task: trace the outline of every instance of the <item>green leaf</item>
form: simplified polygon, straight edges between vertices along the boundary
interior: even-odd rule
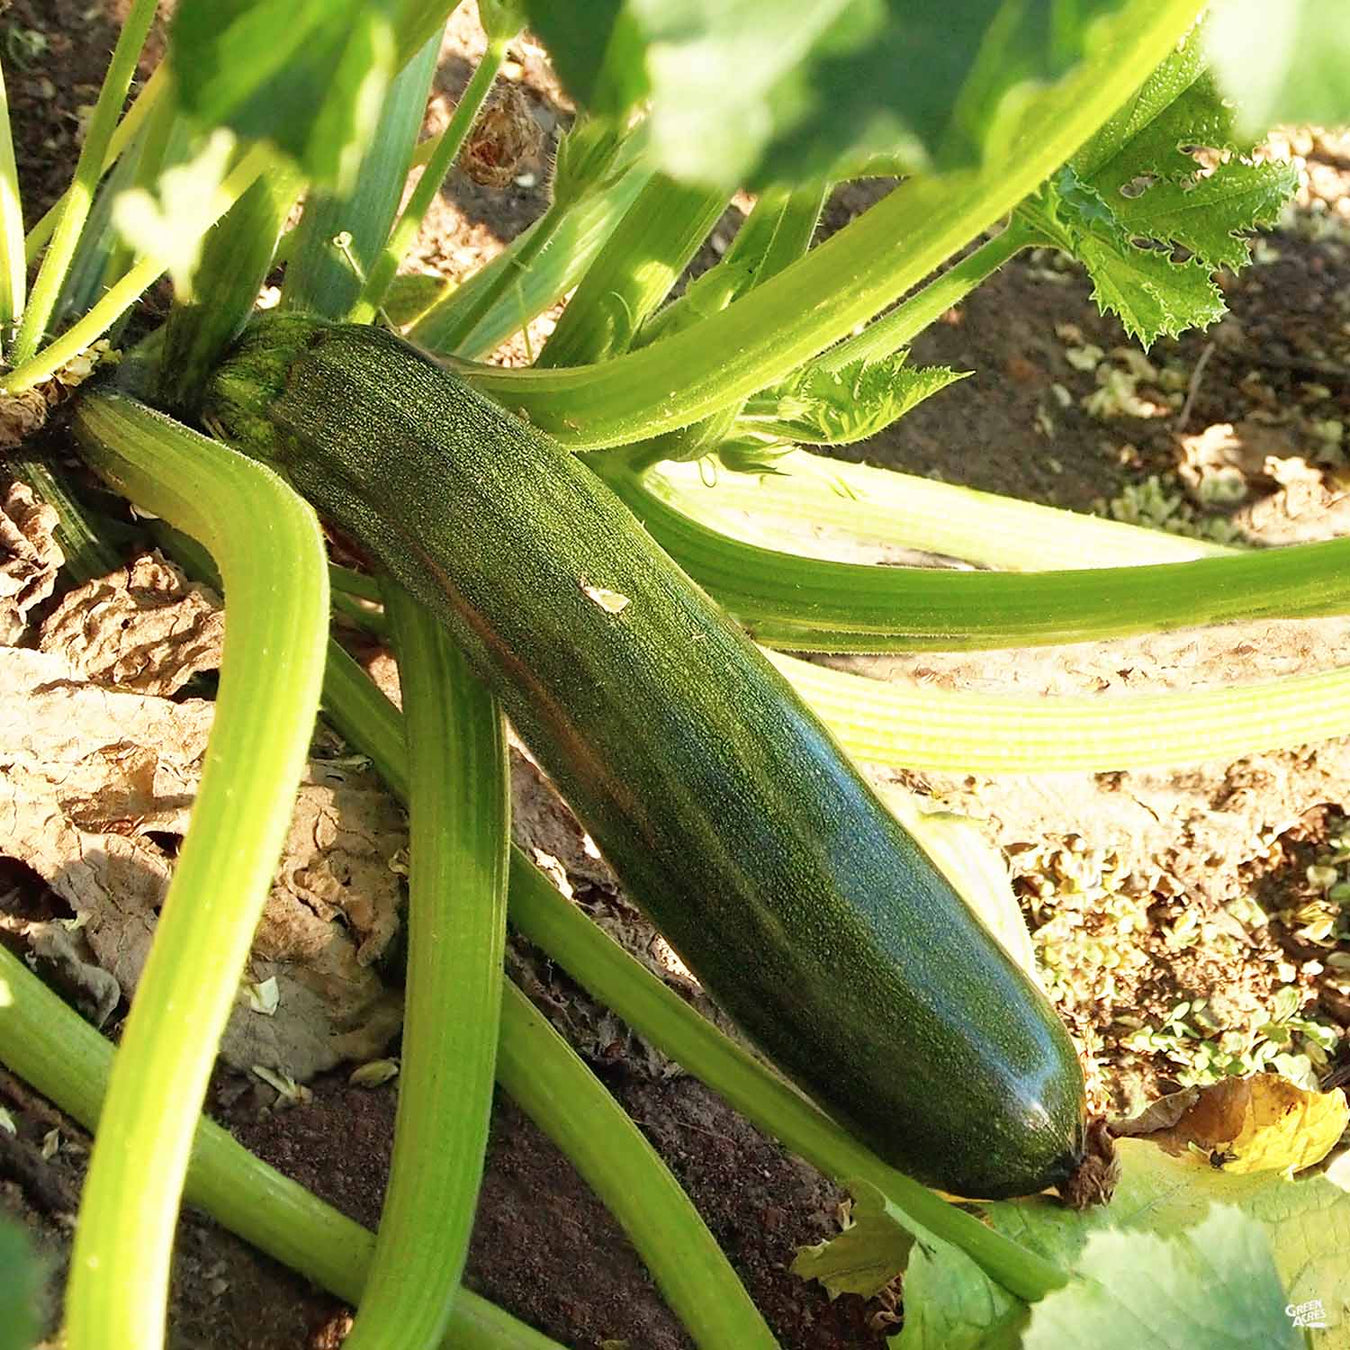
[[[1161,334],[1176,336],[1192,327],[1206,327],[1223,316],[1227,308],[1206,266],[1192,259],[1178,265],[1163,250],[1138,247],[1117,231],[1113,235],[1083,234],[1076,242],[1075,254],[1086,267],[1093,284],[1092,297],[1102,311],[1117,314],[1128,333],[1148,347]]]
[[[36,1342],[38,1333],[37,1300],[40,1282],[39,1267],[26,1236],[18,1226],[6,1220],[0,1220],[0,1350],[26,1350]]]
[[[1148,346],[1156,337],[1210,324],[1225,312],[1222,294],[1209,278],[1219,268],[1239,269],[1250,260],[1246,231],[1273,222],[1298,185],[1293,166],[1245,161],[1240,154],[1249,147],[1204,65],[1203,31],[1197,28],[1155,71],[1136,94],[1020,212],[1020,224],[1079,259],[1089,272],[1100,309],[1117,314],[1129,333]],[[1198,146],[1221,154],[1219,164],[1204,172],[1190,151]],[[1180,247],[1190,256],[1178,262],[1170,255]]]
[[[348,189],[375,125],[385,89],[394,71],[398,37],[384,5],[357,0],[182,0],[171,29],[170,56],[178,99],[185,112],[207,127],[224,125],[240,136],[268,140],[295,160],[316,183]]]
[[[673,175],[729,188],[830,175],[843,160],[855,164],[877,154],[912,168],[978,163],[1000,147],[1029,97],[1040,85],[1061,75],[1084,55],[1095,20],[1119,8],[1117,0],[1085,0],[1075,5],[1024,4],[1017,0],[972,0],[956,5],[934,0],[748,0],[628,0],[652,85],[654,143],[660,166]],[[603,51],[604,34],[598,30],[588,43]]]
[[[853,443],[876,434],[933,394],[970,374],[945,367],[906,367],[907,351],[876,361],[858,360],[835,370],[816,364],[805,366],[781,384],[750,399],[743,422],[749,429],[803,443],[834,445]]]
[[[799,1248],[790,1269],[803,1280],[815,1279],[825,1286],[832,1300],[842,1293],[853,1293],[869,1299],[892,1281],[905,1265],[915,1238],[905,1226],[904,1218],[879,1190],[865,1182],[855,1181],[848,1186],[854,1197],[851,1224],[833,1239]]]
[[[1342,0],[1224,0],[1214,6],[1206,44],[1223,93],[1239,104],[1239,126],[1257,136],[1277,122],[1337,125],[1350,120],[1350,14]]]
[[[1173,1157],[1145,1139],[1118,1139],[1123,1178],[1110,1205],[1076,1213],[1046,1199],[993,1203],[982,1206],[992,1227],[1068,1270],[1081,1270],[1090,1237],[1113,1230],[1165,1240],[1182,1237],[1203,1223],[1213,1206],[1234,1207],[1264,1230],[1283,1291],[1277,1308],[1320,1300],[1324,1320],[1343,1337],[1350,1324],[1350,1293],[1342,1277],[1343,1255],[1350,1240],[1350,1155],[1344,1156],[1325,1173],[1292,1180],[1278,1172],[1228,1174],[1189,1154]],[[921,1243],[912,1252],[905,1280],[905,1326],[892,1345],[897,1350],[970,1350],[1018,1346],[1031,1314],[1027,1305],[991,1281],[969,1258],[943,1244]],[[1223,1308],[1221,1319],[1249,1317],[1245,1310]],[[1150,1336],[1137,1334],[1131,1345],[1156,1344]],[[1070,1338],[1057,1344],[1096,1344],[1096,1340]]]
[[[649,93],[644,61],[643,40],[629,8],[620,0],[525,0],[531,27],[547,46],[553,65],[570,94],[590,111],[601,116],[621,116]]]
[[[1096,1350],[1134,1350],[1143,1344],[1158,1350],[1295,1350],[1304,1343],[1284,1310],[1286,1302],[1262,1226],[1232,1206],[1215,1205],[1197,1226],[1170,1240],[1147,1233],[1097,1232],[1087,1240],[1073,1281],[1035,1305],[1023,1341],[1024,1350],[1058,1350],[1065,1345],[1091,1345]]]

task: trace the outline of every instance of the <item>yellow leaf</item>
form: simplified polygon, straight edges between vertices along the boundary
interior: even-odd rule
[[[1325,1093],[1310,1092],[1275,1074],[1263,1074],[1244,1079],[1229,1079],[1202,1090],[1173,1126],[1146,1137],[1174,1153],[1193,1145],[1207,1152],[1214,1162],[1230,1172],[1300,1171],[1321,1161],[1343,1137],[1350,1115],[1344,1093],[1338,1089]]]

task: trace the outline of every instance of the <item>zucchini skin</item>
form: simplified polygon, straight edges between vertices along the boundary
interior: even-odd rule
[[[215,376],[205,413],[247,452],[270,460],[447,626],[635,899],[722,1006],[778,1067],[899,1170],[953,1194],[989,1199],[1033,1193],[1068,1180],[1084,1154],[1084,1085],[1076,1055],[1058,1016],[858,773],[824,728],[746,637],[667,557],[617,498],[575,457],[400,339],[379,330],[282,315],[259,319]],[[600,589],[627,599],[603,605]]]

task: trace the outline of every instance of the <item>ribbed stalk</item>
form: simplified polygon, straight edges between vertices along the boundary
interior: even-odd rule
[[[86,396],[77,410],[75,430],[87,458],[121,493],[201,539],[218,559],[228,587],[229,619],[214,721],[197,799],[120,1044],[81,1201],[66,1302],[67,1344],[74,1350],[152,1350],[163,1342],[170,1255],[179,1202],[201,1101],[287,828],[319,698],[328,605],[324,544],[314,513],[271,470],[122,397]]]
[[[422,224],[486,98],[504,59],[510,38],[491,39],[462,96],[456,106],[449,124],[436,140],[418,184],[370,270],[360,296],[348,317],[351,322],[369,322],[374,319],[400,264],[417,239]]]
[[[765,644],[790,650],[832,651],[957,650],[1064,643],[1263,618],[1313,617],[1350,612],[1350,588],[1345,581],[1350,541],[1337,540],[1164,564],[1022,573],[886,567],[809,558],[732,539],[680,514],[620,469],[606,471],[604,458],[596,462],[610,485],[673,558]]]
[[[505,1090],[568,1157],[626,1231],[662,1293],[701,1350],[778,1350],[776,1341],[681,1187],[631,1120],[570,1047],[514,985],[505,986],[497,1077]]]
[[[509,823],[509,784],[503,723],[496,704],[437,623],[392,582],[384,590],[398,657],[410,767],[410,875],[407,972],[401,1072],[392,1164],[375,1251],[358,1315],[345,1344],[349,1350],[428,1350],[442,1341],[456,1301],[475,1213],[491,1111],[502,989]]]
[[[134,0],[117,40],[76,164],[73,180],[60,208],[49,245],[24,312],[11,354],[12,364],[20,365],[32,358],[43,338],[87,217],[117,123],[119,112],[155,12],[157,0]]]
[[[252,1245],[351,1304],[359,1301],[375,1244],[374,1235],[246,1151],[227,1131],[204,1118],[197,1125],[184,1191],[185,1198]],[[114,1047],[54,994],[14,955],[0,946],[0,1061],[92,1132],[97,1127],[114,1057]],[[453,1310],[443,1350],[562,1350],[554,1342],[468,1290],[462,1290]]]
[[[911,179],[778,276],[697,325],[609,361],[590,366],[552,370],[478,368],[466,372],[481,389],[573,449],[629,444],[691,423],[772,384],[876,314],[1004,216],[1121,106],[1141,81],[1191,27],[1201,7],[1192,0],[1129,0],[1097,26],[1102,41],[1091,57],[1028,106],[1014,146],[982,170],[946,176],[920,175]]]
[[[608,245],[586,273],[535,363],[541,369],[603,360],[627,349],[644,320],[664,299],[723,212],[727,200],[724,193],[676,183],[660,173],[652,178],[622,219]]]
[[[798,450],[775,461],[776,475],[723,472],[709,485],[694,466],[665,464],[644,474],[641,486],[676,511],[722,534],[783,551],[800,551],[806,542],[803,527],[826,527],[856,539],[896,545],[1007,570],[1067,569],[1180,561],[1231,554],[1235,549],[1200,539],[1142,527]]]

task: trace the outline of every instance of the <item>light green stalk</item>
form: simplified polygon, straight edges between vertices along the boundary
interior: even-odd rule
[[[1089,58],[1031,103],[1007,152],[982,169],[944,176],[915,176],[779,275],[698,324],[615,359],[590,366],[551,370],[471,368],[464,372],[479,388],[572,448],[596,448],[629,443],[686,425],[777,381],[889,305],[966,244],[1009,212],[1120,106],[1193,23],[1201,7],[1192,0],[1127,0],[1110,18],[1098,21],[1101,43]]]
[[[374,319],[403,259],[415,243],[425,216],[447,176],[504,60],[510,38],[499,37],[490,40],[485,52],[456,107],[449,123],[429,151],[424,172],[378,256],[371,267],[363,289],[349,316],[350,322],[365,323]]]
[[[122,314],[133,305],[165,269],[167,263],[161,257],[149,256],[136,262],[87,314],[58,338],[0,380],[0,392],[17,393],[41,383],[103,335]],[[247,153],[226,178],[219,191],[216,211],[207,225],[214,224],[273,162],[273,153],[266,145],[259,145]]]
[[[110,138],[98,170],[98,178],[104,174],[132,142],[168,87],[168,78],[165,67],[161,64],[141,90]],[[50,238],[71,199],[74,186],[66,190],[29,231],[25,241],[25,256],[28,264],[32,264]]]
[[[156,9],[156,0],[134,0],[117,41],[77,162],[73,179],[53,231],[52,238],[14,340],[12,360],[16,366],[30,360],[42,340],[87,217],[117,123],[119,112]]]
[[[682,1188],[633,1122],[570,1047],[516,987],[508,984],[504,991],[498,1073],[500,1084],[545,1133],[558,1145],[625,1230],[662,1293],[701,1350],[777,1350],[777,1343]]]
[[[204,1118],[198,1120],[184,1191],[185,1198],[252,1245],[349,1303],[358,1303],[376,1242],[373,1234],[246,1151],[227,1131]],[[0,946],[0,1061],[91,1131],[97,1128],[114,1056],[113,1046],[54,994],[12,953]],[[557,1344],[466,1289],[457,1300],[442,1350],[562,1350]]]
[[[428,1350],[442,1342],[457,1298],[475,1212],[491,1112],[502,990],[509,827],[509,787],[504,730],[499,709],[437,623],[402,589],[389,582],[384,601],[394,629],[410,762],[410,879],[407,974],[401,1075],[392,1164],[375,1251],[347,1350]]]
[[[25,260],[22,203],[13,146],[7,97],[2,68],[0,68],[0,326],[5,334],[24,308],[26,288],[26,264]]]
[[[290,818],[296,784],[307,753],[322,678],[328,595],[324,542],[314,512],[269,469],[121,396],[85,396],[76,414],[75,429],[87,459],[124,495],[202,540],[218,560],[228,588],[228,623],[215,716],[197,800],[119,1048],[82,1197],[66,1301],[66,1333],[69,1350],[154,1350],[163,1342],[171,1249],[180,1198],[201,1103]]]

